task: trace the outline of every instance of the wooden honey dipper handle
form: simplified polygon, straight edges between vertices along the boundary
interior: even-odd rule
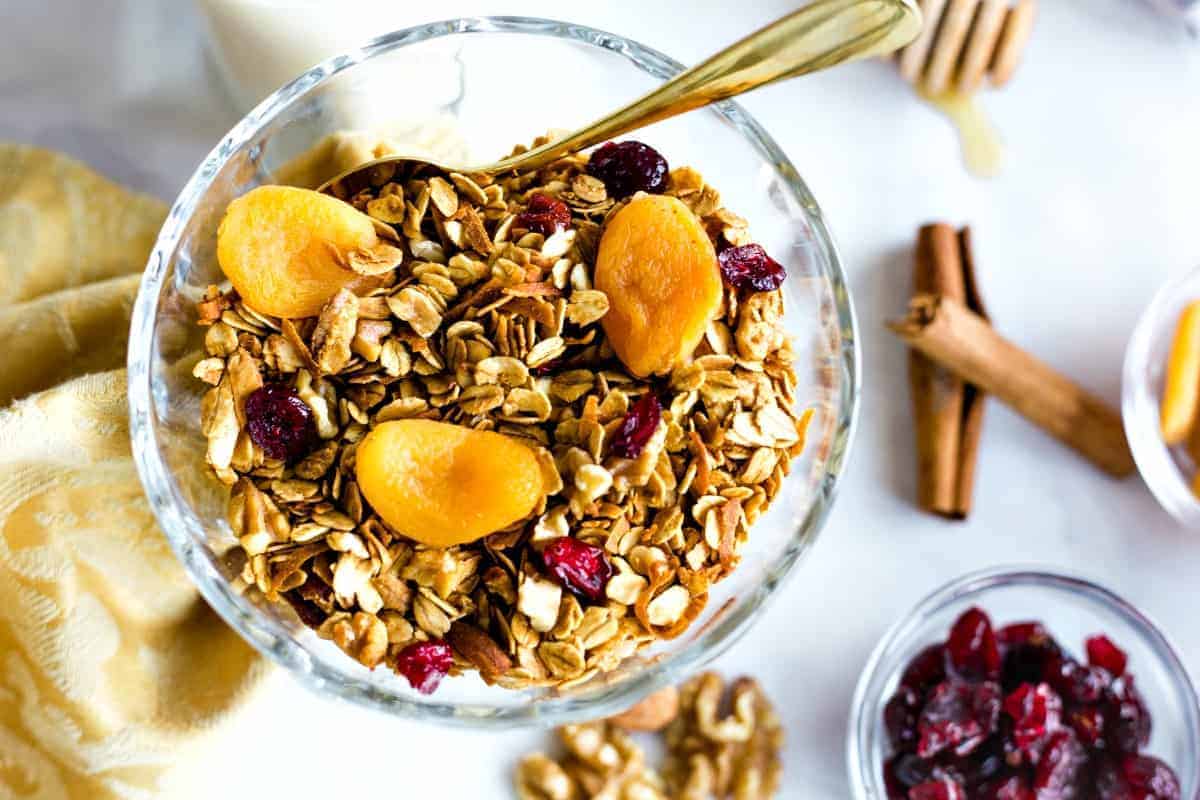
[[[902,77],[933,95],[939,95],[953,88],[969,93],[980,88],[987,77],[995,88],[1002,86],[1011,79],[1030,36],[1036,12],[1036,0],[1019,0],[1010,6],[1010,0],[920,0],[925,19],[925,26],[920,36],[900,53],[899,64]]]

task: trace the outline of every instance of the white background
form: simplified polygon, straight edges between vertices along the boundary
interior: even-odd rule
[[[1000,178],[984,182],[964,174],[951,129],[882,63],[864,64],[762,90],[744,101],[790,155],[822,204],[840,243],[861,322],[866,376],[859,433],[835,511],[814,551],[758,626],[716,666],[728,673],[753,672],[775,698],[787,724],[786,798],[838,798],[848,794],[842,752],[851,691],[871,647],[894,619],[929,590],[965,571],[1007,561],[1038,561],[1088,572],[1160,620],[1194,673],[1200,669],[1200,626],[1195,622],[1200,566],[1200,532],[1182,530],[1161,510],[1138,478],[1115,483],[995,403],[988,410],[974,514],[968,523],[945,523],[916,512],[904,351],[880,325],[905,307],[913,233],[922,222],[938,219],[973,225],[983,293],[999,330],[1117,405],[1124,345],[1141,310],[1162,281],[1200,264],[1200,45],[1134,0],[1045,0],[1032,45],[1013,85],[983,100],[1007,142],[1007,164]],[[0,1],[0,137],[66,150],[125,183],[170,200],[199,160],[238,117],[206,59],[200,17],[188,3],[100,0]],[[420,727],[315,699],[278,673],[241,721],[215,743],[211,758],[189,770],[180,782],[208,797],[345,798],[366,791],[406,797],[507,797],[510,768],[519,754],[546,741],[538,731],[484,735]],[[785,0],[612,0],[587,4],[525,0],[431,3],[415,10],[396,0],[385,13],[412,23],[464,13],[523,13],[569,18],[634,37],[689,63],[795,7]]]

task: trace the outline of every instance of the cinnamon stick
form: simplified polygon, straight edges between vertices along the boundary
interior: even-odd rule
[[[912,299],[907,318],[888,323],[888,327],[902,339],[934,361],[996,397],[1114,477],[1127,477],[1135,468],[1119,414],[1104,402],[1036,358],[998,335],[982,317],[951,298],[922,294]]]
[[[959,471],[957,476],[955,510],[964,520],[972,506],[978,451],[982,432],[986,393],[973,383],[966,383],[964,389],[964,403],[959,462]],[[959,239],[968,308],[991,324],[977,284],[970,227],[965,227],[959,231]]]
[[[976,388],[914,349],[910,351],[909,370],[918,461],[918,505],[925,510],[953,519],[965,519],[971,508],[975,467],[985,395]],[[936,223],[924,226],[918,232],[913,282],[915,293],[949,297],[985,315],[975,279],[969,229],[958,232],[948,224]]]

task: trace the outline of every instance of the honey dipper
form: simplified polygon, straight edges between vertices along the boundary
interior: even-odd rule
[[[920,36],[899,53],[899,70],[905,79],[930,95],[939,96],[955,89],[965,94],[973,93],[982,87],[986,77],[997,88],[1008,82],[1017,68],[1031,33],[1036,12],[1036,0],[936,0],[919,0],[925,23]]]

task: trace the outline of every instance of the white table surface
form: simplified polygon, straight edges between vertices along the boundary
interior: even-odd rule
[[[988,410],[974,514],[967,523],[944,523],[914,510],[913,450],[903,349],[882,330],[881,321],[904,308],[914,230],[932,218],[972,224],[983,291],[997,328],[1116,405],[1124,345],[1141,310],[1163,280],[1200,263],[1200,45],[1132,0],[1046,0],[1025,64],[1010,87],[983,100],[1009,145],[1007,167],[990,182],[970,178],[961,167],[952,130],[881,63],[865,64],[763,90],[744,101],[795,161],[823,206],[842,249],[862,327],[865,385],[858,436],[837,504],[819,543],[773,607],[717,668],[759,676],[780,707],[787,726],[786,798],[846,797],[843,745],[850,694],[871,647],[897,616],[932,588],[967,570],[1004,562],[1033,561],[1087,571],[1160,620],[1194,673],[1200,671],[1200,627],[1195,621],[1200,565],[1200,535],[1180,529],[1159,507],[1138,478],[1113,482],[996,403]],[[200,20],[185,1],[0,0],[0,138],[64,149],[120,180],[169,200],[207,150],[237,119],[205,58]],[[546,741],[535,731],[485,735],[418,726],[314,698],[278,672],[246,714],[180,782],[202,796],[324,798],[383,791],[387,797],[507,797],[511,767],[518,755]],[[414,23],[461,13],[525,13],[569,18],[632,36],[690,62],[793,8],[788,0],[547,2],[543,0],[443,2],[407,12]]]

